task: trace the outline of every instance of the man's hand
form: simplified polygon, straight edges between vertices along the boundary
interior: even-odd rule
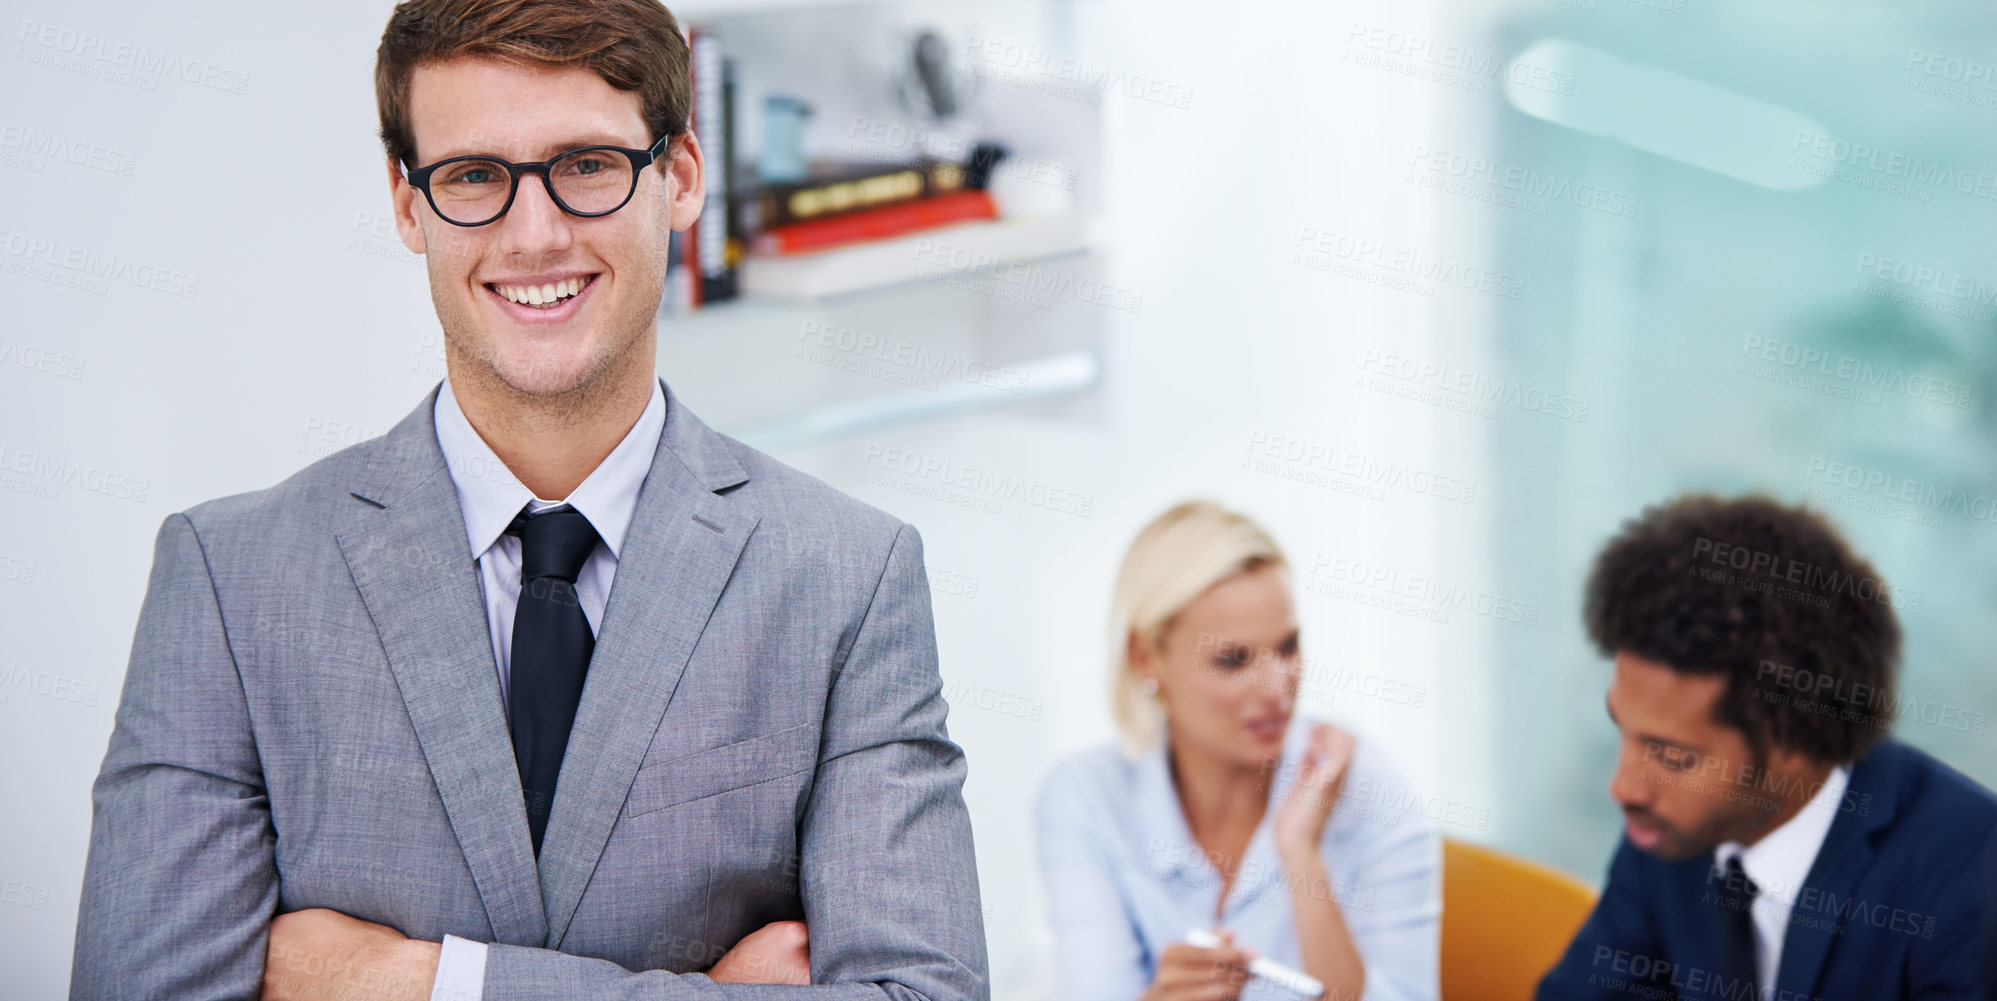
[[[441,944],[409,939],[397,930],[324,908],[310,908],[276,916],[271,924],[261,1001],[302,1001],[336,997],[349,1001],[426,1001],[432,992]]]
[[[746,983],[810,985],[811,979],[807,926],[800,921],[781,921],[768,924],[743,938],[706,972],[714,981]]]

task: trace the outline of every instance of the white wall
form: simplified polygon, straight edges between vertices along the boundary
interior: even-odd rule
[[[0,826],[0,872],[30,903],[0,902],[0,947],[28,997],[60,994],[66,977],[90,816],[89,791],[109,732],[155,532],[163,516],[208,498],[268,485],[334,448],[391,427],[442,373],[422,263],[402,250],[389,224],[369,72],[388,4],[284,5],[6,2],[0,78],[0,260],[7,299],[0,352],[54,354],[53,372],[0,364],[0,634],[0,670],[28,674],[26,688],[0,689],[0,751],[17,763],[4,784],[15,823]],[[998,988],[1013,997],[1047,987],[1030,824],[1033,791],[1053,758],[1110,737],[1100,672],[1108,583],[1122,545],[1148,516],[1188,494],[1214,495],[1265,518],[1306,570],[1319,552],[1391,563],[1408,574],[1443,568],[1475,531],[1476,508],[1401,494],[1382,501],[1239,471],[1252,435],[1287,436],[1480,480],[1471,440],[1437,444],[1437,413],[1343,391],[1362,348],[1390,348],[1431,323],[1433,304],[1289,264],[1304,226],[1400,237],[1428,225],[1407,197],[1374,197],[1338,181],[1365,143],[1411,144],[1423,125],[1419,99],[1377,75],[1340,82],[1315,62],[1316,36],[1337,26],[1302,4],[1270,12],[1298,29],[1216,49],[1206,7],[1077,4],[1075,57],[1192,91],[1188,109],[1114,93],[1102,96],[1106,166],[1079,180],[1105,208],[1099,231],[1116,281],[1144,295],[1137,313],[1111,311],[1111,378],[1099,401],[1053,417],[987,412],[802,449],[782,457],[914,522],[925,532],[932,571],[973,582],[976,596],[936,595],[945,676],[956,694],[998,689],[1042,706],[1038,722],[960,704],[951,729],[972,755],[970,786]],[[1448,629],[1308,595],[1301,600],[1310,655],[1426,686],[1425,711],[1358,697],[1321,709],[1385,743],[1418,779],[1441,784],[1436,735],[1447,725],[1476,725],[1462,687],[1444,687],[1434,666],[1473,647],[1474,628]],[[1092,496],[1087,518],[1014,505],[993,516],[857,483],[869,442],[917,448]],[[687,398],[756,392],[754,380],[665,371]],[[41,152],[42,135],[84,150],[81,164]]]
[[[1464,89],[1379,68],[1353,34],[1373,27],[1511,54],[1486,36],[1498,16],[1520,13],[1583,34],[1611,24],[1641,37],[1676,15],[1636,3],[1194,3],[1189,0],[1075,0],[1055,57],[1162,84],[1188,106],[1115,92],[1100,94],[1100,146],[1077,160],[1101,249],[1088,265],[1142,298],[1134,312],[1063,302],[1049,323],[1085,316],[1107,330],[1108,381],[1094,396],[1058,405],[989,410],[783,450],[780,457],[918,525],[927,543],[953,736],[965,746],[997,995],[1052,998],[1030,814],[1039,779],[1058,757],[1109,739],[1102,633],[1114,565],[1137,527],[1177,499],[1209,495],[1261,517],[1290,551],[1304,586],[1320,558],[1535,605],[1534,649],[1575,647],[1574,560],[1609,524],[1539,524],[1533,512],[1604,508],[1557,501],[1608,486],[1595,463],[1626,425],[1616,394],[1646,374],[1622,371],[1597,385],[1597,421],[1583,430],[1555,424],[1521,456],[1492,443],[1532,415],[1478,416],[1393,393],[1405,383],[1378,375],[1385,355],[1499,378],[1546,318],[1632,311],[1618,284],[1568,288],[1559,258],[1504,244],[1494,233],[1506,210],[1410,183],[1417,146],[1494,154],[1504,128],[1531,134],[1495,89]],[[387,1],[299,6],[199,0],[0,0],[0,606],[0,792],[0,966],[18,997],[59,997],[67,980],[94,778],[108,737],[156,530],[164,516],[209,498],[262,487],[401,418],[443,373],[422,262],[403,251],[390,224],[369,76]],[[1527,724],[1590,783],[1599,711],[1499,720],[1501,679],[1521,703],[1541,664],[1495,665],[1521,625],[1461,608],[1441,622],[1352,600],[1379,590],[1337,582],[1334,594],[1299,588],[1306,656],[1316,669],[1389,679],[1423,695],[1419,708],[1356,690],[1307,708],[1376,740],[1453,815],[1485,818],[1444,833],[1523,845],[1561,826],[1606,850],[1614,828],[1499,803],[1498,736]],[[1086,517],[1014,502],[990,513],[863,481],[873,447],[910,449],[1088,497]],[[729,313],[664,323],[661,372],[698,413],[740,413],[792,359],[731,360],[705,339],[727,337]],[[1454,501],[1282,461],[1258,470],[1251,444],[1279,440],[1449,478],[1475,490]],[[1424,292],[1395,289],[1346,239],[1527,279],[1522,301],[1443,283]],[[1542,532],[1563,536],[1544,593],[1505,594],[1491,554],[1501,533],[1512,553]],[[1586,390],[1594,369],[1636,356],[1620,342],[1575,346],[1575,370],[1545,369],[1546,388]],[[918,289],[879,308],[904,319],[967,313],[949,289]],[[1646,254],[1650,229],[1623,228],[1590,243],[1611,266]],[[1635,156],[1616,162],[1632,186],[1675,168]],[[1682,225],[1684,206],[1650,202],[1644,227]],[[1038,709],[1037,721],[978,704],[986,691]],[[1679,485],[1714,480],[1689,459],[1657,475]],[[1891,63],[1896,53],[1854,42],[1839,57]],[[1555,225],[1608,226],[1556,204]],[[1516,483],[1540,459],[1559,468],[1546,482]],[[1652,409],[1630,423],[1669,430],[1668,411]],[[79,160],[47,152],[50,136]]]

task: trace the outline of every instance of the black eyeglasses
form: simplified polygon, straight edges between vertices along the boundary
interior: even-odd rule
[[[522,174],[540,174],[552,199],[564,212],[581,217],[599,217],[619,210],[632,198],[640,172],[660,157],[672,138],[669,133],[648,150],[602,145],[579,148],[542,162],[514,163],[489,156],[472,155],[449,158],[424,167],[404,170],[407,181],[422,192],[437,215],[447,222],[464,227],[487,225],[504,215],[515,198]]]

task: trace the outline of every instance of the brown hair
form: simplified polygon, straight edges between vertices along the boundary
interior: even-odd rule
[[[639,92],[650,144],[666,134],[674,136],[660,169],[678,149],[688,125],[691,91],[688,50],[674,16],[657,0],[406,0],[397,4],[384,31],[377,55],[375,82],[382,141],[390,159],[414,167],[414,140],[408,118],[408,91],[412,72],[419,65],[462,57],[481,57],[552,66],[582,64],[619,90]]]

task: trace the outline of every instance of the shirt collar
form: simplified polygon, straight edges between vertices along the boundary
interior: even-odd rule
[[[1170,739],[1168,734],[1136,761],[1132,812],[1140,821],[1131,834],[1141,842],[1131,846],[1134,852],[1149,853],[1148,867],[1156,878],[1171,879],[1202,869],[1217,876],[1192,835],[1170,773]],[[1273,820],[1294,778],[1295,769],[1307,744],[1312,720],[1294,718],[1286,734],[1266,813],[1247,845],[1237,876],[1238,887],[1230,895],[1245,901],[1280,873],[1273,842]],[[1160,832],[1177,841],[1161,854],[1156,839]]]
[[[475,559],[482,558],[524,506],[534,500],[536,510],[566,503],[585,516],[616,560],[635,513],[637,497],[657,450],[665,420],[665,401],[659,380],[653,379],[651,396],[641,416],[618,444],[569,496],[556,502],[537,498],[517,479],[468,422],[447,379],[442,383],[433,412],[437,436],[463,512],[469,547]]]
[[[1749,847],[1730,841],[1716,848],[1716,864],[1722,868],[1737,854],[1747,876],[1756,886],[1757,896],[1771,896],[1784,901],[1793,901],[1801,891],[1803,884],[1840,809],[1850,776],[1850,767],[1841,765],[1835,768],[1799,813]]]

